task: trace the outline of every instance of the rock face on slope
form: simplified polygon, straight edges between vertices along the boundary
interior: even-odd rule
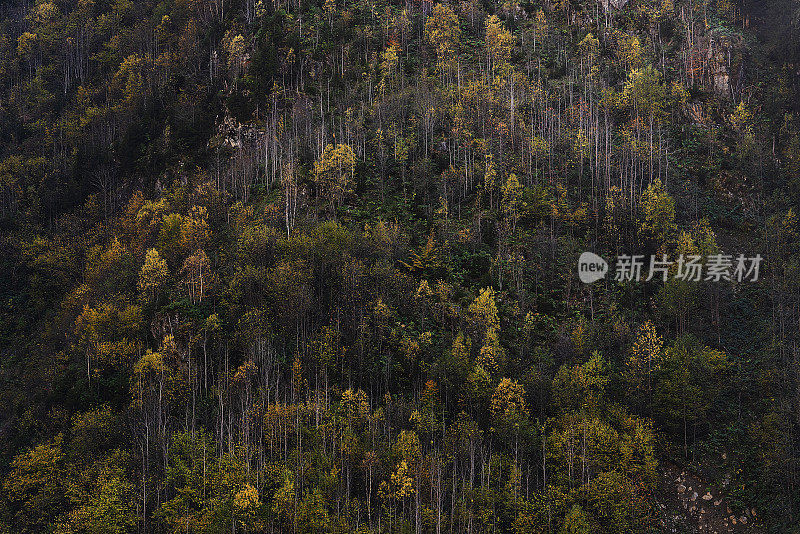
[[[742,37],[738,35],[733,35],[717,31],[711,31],[703,43],[706,51],[707,64],[713,89],[718,95],[725,97],[731,97],[735,86],[739,81],[742,64],[742,55],[744,48],[744,42]]]
[[[600,0],[600,2],[606,11],[614,9],[620,9],[626,5],[630,0]]]

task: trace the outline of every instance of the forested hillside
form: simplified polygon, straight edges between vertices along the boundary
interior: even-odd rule
[[[484,533],[800,532],[800,7],[795,0],[216,0],[4,0],[0,13],[0,533],[365,532]],[[662,279],[579,281],[578,258],[586,250],[611,260],[619,255],[764,257],[758,281]]]

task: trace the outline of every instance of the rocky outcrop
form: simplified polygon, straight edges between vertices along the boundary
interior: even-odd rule
[[[251,186],[259,179],[259,165],[265,161],[265,132],[252,125],[239,123],[227,113],[218,124],[216,135],[210,139],[208,147],[218,151],[219,159],[216,171],[218,178],[217,187],[231,193],[235,198],[246,201],[249,196]]]
[[[263,138],[264,132],[249,124],[241,124],[228,114],[225,114],[217,127],[217,135],[212,138],[209,143],[209,147],[226,147],[234,149],[240,148],[245,145],[259,142]]]
[[[711,31],[704,41],[706,62],[711,87],[719,96],[732,97],[734,85],[738,80],[742,62],[742,52],[744,45],[742,37],[718,31]]]
[[[625,6],[630,0],[599,0],[604,9],[607,11],[614,9],[618,10]]]

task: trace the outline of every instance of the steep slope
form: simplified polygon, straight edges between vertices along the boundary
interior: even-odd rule
[[[800,391],[798,381],[800,137],[794,19],[776,17],[786,3],[738,4],[725,0],[369,1],[38,0],[0,5],[0,262],[0,475],[0,532],[787,532],[796,527]],[[576,263],[585,250],[610,260],[625,255],[661,258],[730,256],[729,277],[677,281],[678,263],[649,280],[579,282]],[[739,281],[733,270],[739,255],[764,258],[758,281]]]

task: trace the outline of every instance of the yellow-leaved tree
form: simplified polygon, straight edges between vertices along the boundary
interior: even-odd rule
[[[660,180],[656,179],[645,190],[642,195],[641,205],[642,211],[642,218],[639,230],[643,237],[652,240],[656,247],[663,248],[677,230],[677,226],[675,222],[675,201],[669,194]]]
[[[314,180],[318,189],[319,198],[327,201],[332,211],[340,204],[346,195],[350,194],[353,190],[356,159],[353,149],[348,144],[328,144],[324,150],[321,156],[314,164]]]
[[[425,35],[427,40],[436,50],[438,67],[441,73],[451,64],[458,49],[458,45],[461,35],[458,16],[447,4],[441,3],[437,3],[434,7],[431,15],[427,20],[425,24]]]
[[[152,248],[147,251],[144,264],[140,270],[138,282],[137,286],[146,302],[153,302],[158,296],[162,290],[169,276],[169,272],[166,260],[162,259],[156,248]]]
[[[505,355],[499,341],[500,325],[499,316],[495,299],[495,294],[493,288],[485,288],[480,291],[478,296],[468,308],[472,322],[483,334],[483,342],[479,354],[478,366],[488,373],[495,373],[499,370]]]
[[[503,378],[495,389],[491,404],[491,413],[496,422],[501,423],[518,423],[520,419],[528,415],[528,410],[524,399],[525,393],[524,387],[518,382],[509,378]]]
[[[638,330],[626,364],[628,373],[628,379],[637,393],[645,395],[649,401],[652,396],[652,383],[653,375],[659,370],[663,356],[663,340],[657,333],[655,327],[651,321],[646,321]]]
[[[486,21],[485,38],[487,53],[490,59],[492,71],[508,63],[511,57],[511,53],[515,43],[514,37],[506,28],[504,23],[495,15],[491,15]]]

